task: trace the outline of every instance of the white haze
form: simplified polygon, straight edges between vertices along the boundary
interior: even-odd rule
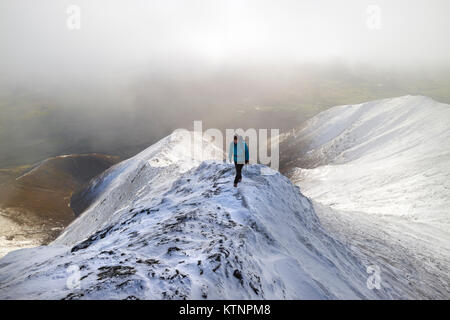
[[[71,1],[49,0],[30,1],[18,0],[3,0],[0,4],[0,37],[1,41],[0,62],[1,77],[6,83],[37,80],[41,83],[47,81],[59,83],[68,79],[109,81],[155,70],[177,69],[182,66],[184,72],[203,69],[209,72],[231,65],[254,64],[268,64],[289,65],[306,62],[343,61],[347,63],[366,63],[375,66],[385,65],[419,68],[432,66],[439,67],[450,65],[450,45],[449,38],[450,20],[446,18],[450,8],[450,2],[443,0],[407,0],[386,1],[346,0],[340,1],[326,0],[310,1],[288,0],[269,1],[265,0],[229,0],[225,1],[205,0],[150,0],[121,0]],[[67,14],[66,10],[73,3],[81,8],[81,30],[71,30],[66,27]],[[368,5],[378,5],[381,10],[381,30],[372,30],[366,27]]]

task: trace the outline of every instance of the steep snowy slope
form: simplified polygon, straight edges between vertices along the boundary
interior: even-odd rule
[[[150,197],[161,194],[169,189],[174,180],[182,173],[187,171],[200,164],[202,160],[220,160],[224,159],[223,151],[217,148],[200,135],[187,137],[184,132],[180,131],[172,134],[156,143],[135,156],[112,167],[97,178],[78,195],[77,205],[88,208],[83,216],[70,225],[54,243],[59,244],[72,244],[86,237],[106,224],[111,223],[115,216],[120,210],[129,205],[130,201],[135,202],[144,201]]]
[[[438,103],[426,97],[407,96],[398,98],[371,102],[353,106],[339,106],[326,111],[311,119],[299,130],[285,139],[283,150],[290,150],[289,160],[283,162],[282,166],[288,169],[305,168],[292,173],[293,178],[308,180],[308,184],[303,184],[303,190],[315,199],[326,204],[334,204],[336,208],[350,210],[356,209],[368,212],[402,216],[429,222],[448,222],[450,179],[450,106]],[[323,183],[328,186],[323,190]]]
[[[400,270],[403,281],[417,290],[415,297],[450,297],[450,106],[422,96],[406,96],[354,105],[334,107],[309,120],[300,128],[282,137],[281,152],[281,167],[290,179],[301,187],[301,192],[318,204],[316,208],[322,223],[338,234],[352,246],[358,238],[359,245],[368,256],[380,258],[371,260],[388,268]],[[393,243],[400,247],[392,248]]]
[[[319,223],[311,204],[287,178],[278,173],[271,175],[260,175],[261,165],[249,165],[244,172],[244,180],[237,189],[232,186],[234,171],[233,165],[211,160],[207,161],[190,156],[179,136],[175,133],[136,156],[109,169],[89,187],[93,195],[88,209],[50,246],[14,251],[0,260],[0,299],[21,298],[83,299],[88,298],[138,299],[227,298],[321,299],[336,298],[395,298],[402,297],[398,288],[387,286],[379,290],[369,290],[366,285],[368,275],[365,268],[346,247],[326,234]],[[74,269],[82,279],[78,288],[73,286]],[[214,156],[209,151],[205,157],[221,158],[221,153]]]

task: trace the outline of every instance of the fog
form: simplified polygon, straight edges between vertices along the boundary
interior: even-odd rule
[[[0,8],[0,166],[34,162],[51,155],[79,152],[102,152],[128,156],[161,138],[177,127],[189,127],[193,120],[204,120],[205,127],[272,127],[288,129],[327,107],[404,94],[425,94],[445,102],[450,101],[450,60],[449,21],[450,2],[446,0],[399,0],[393,1],[337,0],[276,0],[223,0],[129,0],[66,1],[62,0],[1,0]]]
[[[124,72],[129,74],[154,68],[162,69],[179,64],[196,61],[200,66],[217,68],[225,64],[266,63],[289,64],[312,60],[342,59],[348,62],[362,62],[374,64],[406,65],[411,67],[450,64],[449,20],[450,4],[447,0],[404,0],[388,1],[344,0],[340,1],[328,0],[309,1],[293,0],[270,1],[264,0],[229,0],[225,1],[205,0],[130,0],[63,1],[57,0],[2,0],[0,7],[0,36],[2,40],[1,61],[2,77],[65,76],[79,77],[94,76],[95,71]],[[70,30],[66,25],[70,15],[66,12],[70,5],[76,5],[80,10],[80,30]],[[369,7],[375,5],[379,8],[379,29],[369,27],[368,22],[372,14]]]

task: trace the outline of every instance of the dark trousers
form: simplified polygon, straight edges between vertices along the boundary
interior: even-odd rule
[[[242,179],[242,169],[244,165],[245,164],[240,164],[235,162],[236,175],[234,181],[235,185],[236,184]]]

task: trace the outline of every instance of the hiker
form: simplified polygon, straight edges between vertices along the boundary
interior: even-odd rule
[[[237,183],[242,181],[242,169],[244,165],[249,163],[249,151],[247,145],[242,137],[235,135],[232,143],[230,143],[229,152],[229,160],[231,163],[233,157],[234,162],[236,171],[236,175],[234,181],[234,187],[237,187]]]

